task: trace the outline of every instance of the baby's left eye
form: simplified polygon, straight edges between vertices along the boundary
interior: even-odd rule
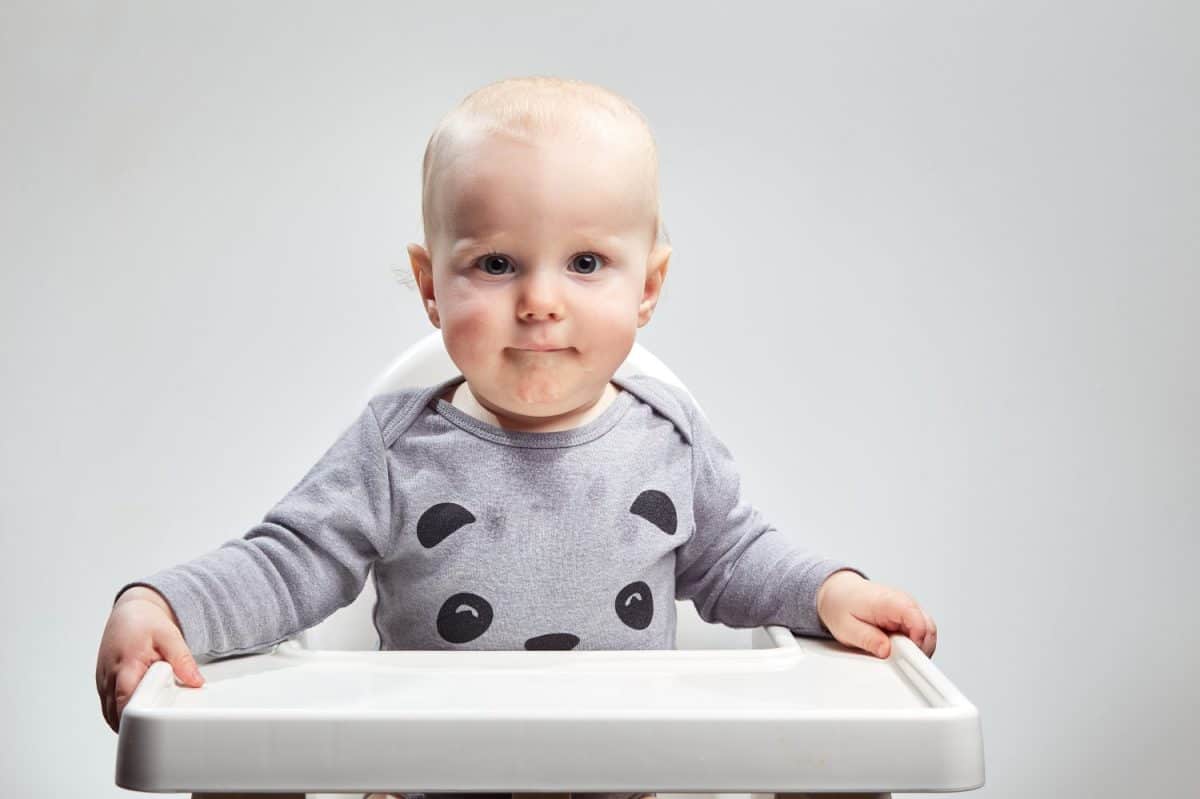
[[[572,258],[572,264],[581,264],[583,269],[582,274],[594,274],[604,262],[603,258],[597,254],[591,253],[581,253]]]

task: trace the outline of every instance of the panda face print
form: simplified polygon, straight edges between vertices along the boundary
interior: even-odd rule
[[[464,644],[484,636],[496,619],[496,607],[487,597],[464,586],[441,602],[435,622],[436,630],[441,639],[452,644]],[[420,515],[416,527],[417,540],[425,551],[452,545],[457,536],[477,533],[479,524],[475,513],[456,502],[440,502],[429,507]],[[645,630],[652,624],[655,610],[653,593],[647,581],[635,580],[623,586],[616,594],[607,599],[597,598],[597,611],[632,630]],[[639,492],[627,509],[636,522],[638,535],[675,536],[678,524],[675,504],[665,492],[654,488]],[[530,630],[524,641],[525,650],[571,650],[581,643],[580,636],[569,631]],[[548,597],[530,596],[527,600],[531,605],[546,604]],[[495,514],[483,514],[494,519]]]

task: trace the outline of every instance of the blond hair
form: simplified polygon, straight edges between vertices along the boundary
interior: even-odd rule
[[[474,136],[500,134],[527,142],[543,134],[580,138],[588,135],[632,137],[643,158],[644,167],[641,176],[653,208],[653,225],[651,232],[655,241],[669,241],[661,215],[658,185],[658,161],[657,144],[645,116],[630,100],[609,89],[580,80],[545,76],[528,76],[500,80],[474,90],[440,120],[428,140],[422,160],[420,225],[428,248],[438,223],[434,210],[437,173],[453,155],[455,145]]]

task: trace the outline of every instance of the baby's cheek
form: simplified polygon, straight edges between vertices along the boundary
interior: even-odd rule
[[[636,337],[637,325],[637,311],[636,304],[611,302],[604,304],[597,304],[588,310],[594,317],[589,327],[602,335],[602,339],[615,345],[631,344]]]
[[[460,357],[472,361],[485,357],[489,351],[501,349],[505,344],[487,306],[478,302],[468,302],[455,305],[453,311],[443,318],[443,331],[447,349],[453,359],[457,362]]]
[[[448,331],[444,338],[448,354],[459,369],[468,379],[477,378],[479,371],[486,362],[487,357],[482,344],[478,337],[460,332],[456,335],[451,335]]]

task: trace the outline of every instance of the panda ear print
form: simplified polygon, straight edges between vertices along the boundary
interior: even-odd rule
[[[464,507],[454,502],[444,502],[433,505],[423,512],[417,523],[417,536],[420,543],[426,548],[432,548],[463,526],[476,521],[476,517]]]
[[[630,508],[630,512],[647,520],[669,535],[674,535],[677,527],[677,516],[675,506],[667,494],[658,490],[650,489],[640,493]]]

